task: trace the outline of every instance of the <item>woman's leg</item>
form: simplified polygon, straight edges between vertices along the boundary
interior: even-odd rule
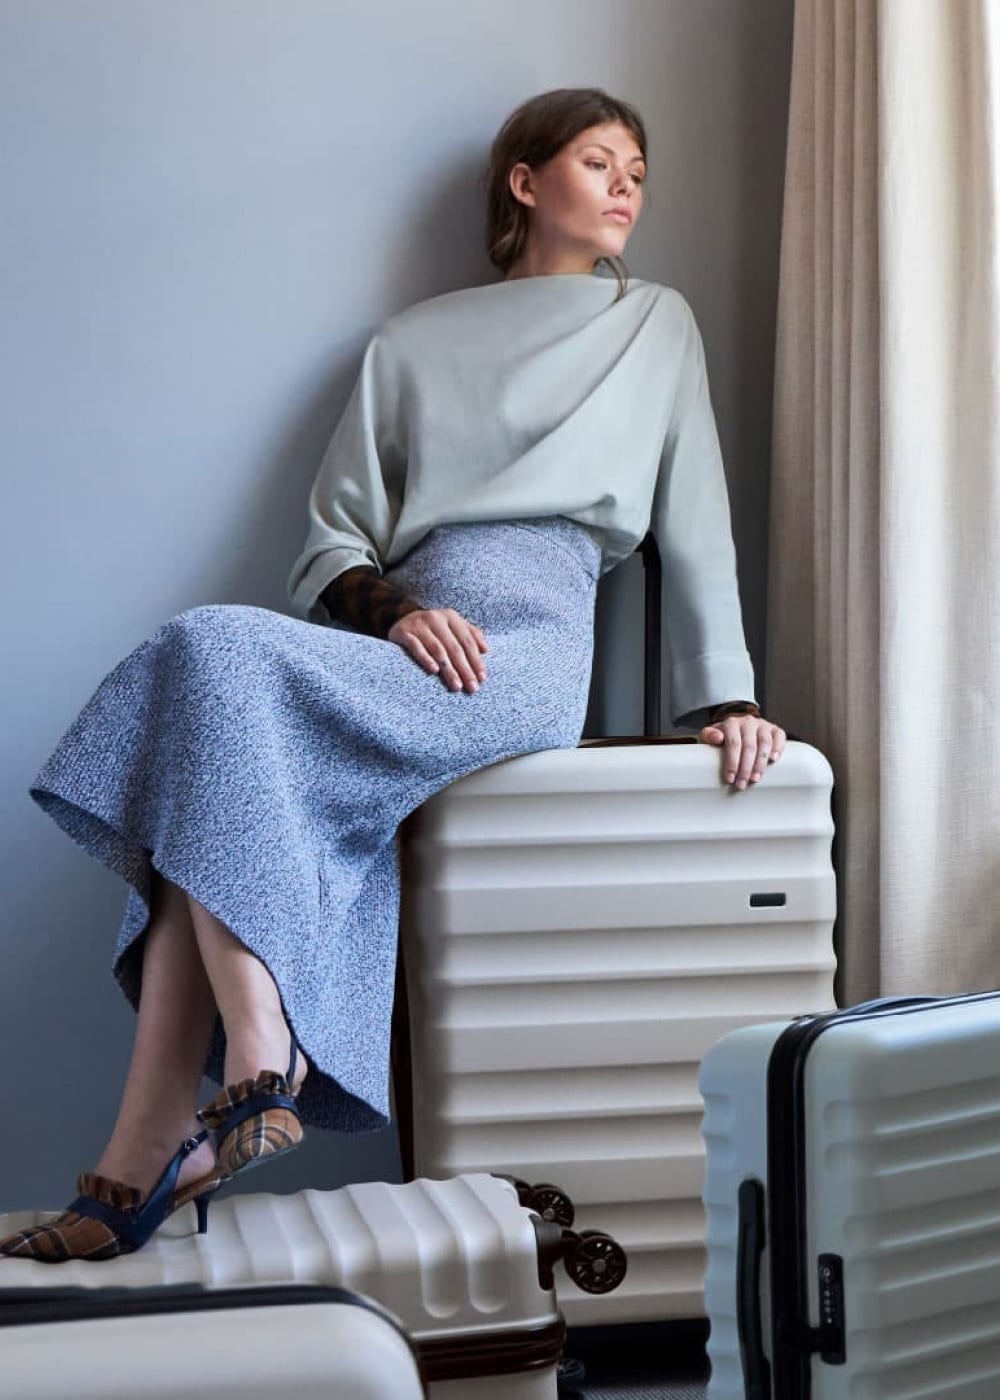
[[[152,1187],[183,1140],[200,1130],[194,1115],[209,1042],[217,1013],[216,1001],[200,955],[185,893],[169,881],[155,875],[150,920],[144,943],[141,992],[134,1047],[118,1116],[108,1144],[96,1168],[98,1174],[147,1190]],[[179,1185],[208,1173],[215,1159],[212,1145],[206,1142],[182,1164]]]
[[[232,935],[228,928],[190,895],[188,903],[195,936],[208,980],[213,988],[226,1035],[225,1088],[203,1108],[203,1121],[214,1131],[220,1169],[232,1174],[298,1147],[303,1135],[300,1119],[288,1094],[296,1094],[306,1075],[305,1059],[292,1060],[292,1034],[286,1022],[277,986],[263,963]]]
[[[96,1169],[97,1173],[148,1191],[184,1139],[200,1131],[194,1109],[217,1011],[221,1015],[227,1038],[225,1083],[255,1078],[262,1068],[284,1072],[289,1062],[290,1036],[276,985],[264,965],[240,943],[218,919],[176,885],[156,875],[149,928],[145,936],[140,1002],[132,1058],[114,1131]],[[206,1174],[214,1163],[214,1148],[206,1142],[182,1164],[178,1186]],[[305,1065],[302,1061],[294,1080],[296,1089],[304,1076]]]
[[[189,895],[187,901],[198,950],[222,1020],[226,1035],[225,1083],[230,1084],[255,1077],[262,1069],[284,1073],[289,1063],[291,1034],[285,1018],[278,989],[265,965],[240,942],[223,923]],[[300,1063],[296,1086],[304,1075],[304,1063]]]

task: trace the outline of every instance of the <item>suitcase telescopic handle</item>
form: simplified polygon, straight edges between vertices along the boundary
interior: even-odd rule
[[[643,731],[646,738],[659,736],[661,721],[661,636],[662,566],[658,547],[652,534],[648,532],[639,544],[644,570],[644,672],[643,695]]]
[[[635,551],[641,556],[644,569],[643,713],[643,740],[661,745],[694,744],[698,742],[695,736],[661,735],[662,704],[661,700],[662,570],[661,558],[657,544],[651,533],[646,533]],[[598,748],[636,745],[637,741],[634,736],[590,739],[582,740],[585,746]]]
[[[765,1199],[763,1186],[756,1179],[746,1179],[741,1183],[738,1194],[738,1237],[736,1282],[737,1298],[737,1325],[745,1388],[745,1400],[769,1400],[771,1393],[770,1369],[764,1349],[760,1285],[761,1264],[765,1243]]]
[[[909,995],[905,996],[878,998],[845,1008],[841,1014],[863,1014],[900,1009],[907,1006],[931,1004],[940,998],[924,995]]]

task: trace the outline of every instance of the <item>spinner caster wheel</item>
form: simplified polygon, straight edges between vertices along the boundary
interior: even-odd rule
[[[583,1400],[583,1392],[581,1388],[584,1384],[586,1379],[586,1369],[580,1361],[573,1358],[564,1357],[559,1361],[557,1371],[557,1383],[559,1400]]]
[[[559,1187],[546,1183],[539,1183],[532,1188],[527,1200],[522,1203],[539,1214],[544,1220],[568,1227],[572,1225],[575,1217],[575,1208],[572,1201]]]
[[[611,1292],[621,1284],[627,1272],[627,1259],[624,1249],[611,1237],[601,1231],[590,1230],[580,1233],[577,1241],[569,1248],[564,1260],[566,1271],[571,1280],[583,1291],[592,1294],[603,1294]]]

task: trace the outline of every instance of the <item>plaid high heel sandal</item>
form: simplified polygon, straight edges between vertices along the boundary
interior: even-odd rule
[[[196,1114],[207,1129],[215,1146],[219,1165],[229,1176],[272,1160],[293,1150],[301,1143],[304,1135],[295,1099],[305,1077],[293,1088],[299,1049],[293,1035],[287,1074],[269,1070],[261,1071],[256,1077],[228,1085]]]
[[[0,1254],[48,1263],[61,1263],[76,1259],[102,1262],[140,1249],[168,1216],[191,1201],[196,1207],[199,1234],[207,1231],[209,1202],[228,1177],[217,1168],[177,1190],[176,1183],[183,1162],[209,1136],[205,1130],[184,1142],[147,1196],[137,1188],[91,1173],[81,1175],[77,1181],[78,1195],[63,1212],[50,1222],[27,1229],[0,1241]]]

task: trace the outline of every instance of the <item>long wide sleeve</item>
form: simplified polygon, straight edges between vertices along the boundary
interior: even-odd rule
[[[405,450],[394,375],[376,335],[366,350],[359,377],[322,461],[309,501],[309,529],[305,546],[292,570],[288,585],[289,597],[298,611],[313,621],[326,621],[326,613],[319,600],[326,587],[345,570],[362,564],[381,571],[399,514],[405,481]]]
[[[689,344],[680,373],[655,491],[651,524],[663,561],[664,609],[670,654],[669,679],[671,715],[675,723],[724,700],[754,698],[752,665],[744,638],[728,497],[720,447],[709,394],[703,346],[693,316],[689,313]]]

